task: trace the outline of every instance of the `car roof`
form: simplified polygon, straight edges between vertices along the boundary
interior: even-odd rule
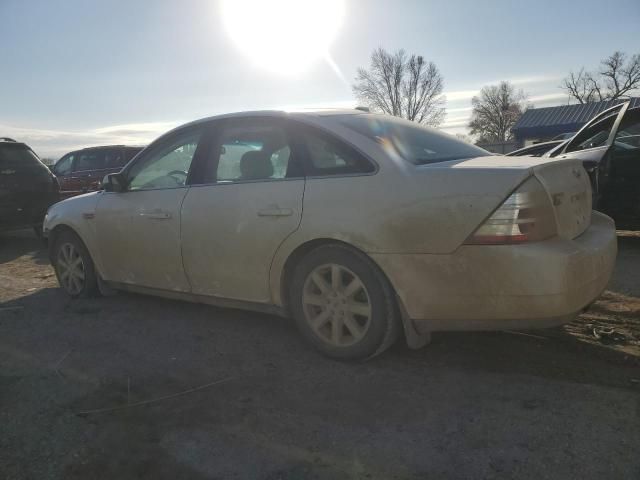
[[[26,146],[26,144],[22,142],[19,142],[12,138],[6,137],[0,137],[0,143],[6,144],[17,145],[22,145]]]
[[[264,110],[244,111],[210,116],[195,120],[179,126],[174,129],[179,129],[188,126],[192,126],[216,120],[234,118],[257,117],[271,117],[294,118],[323,117],[345,115],[361,115],[371,113],[366,111],[355,109],[323,108],[325,109],[307,109],[275,110]]]
[[[74,150],[69,153],[75,152],[79,152],[93,150],[105,149],[118,148],[141,149],[145,148],[144,146],[140,145],[104,145],[102,146],[97,146],[87,147],[80,149]]]

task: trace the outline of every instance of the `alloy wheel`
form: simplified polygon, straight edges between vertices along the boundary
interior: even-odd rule
[[[67,292],[72,295],[77,295],[82,292],[85,282],[85,269],[83,260],[81,255],[77,248],[71,243],[64,243],[59,248],[57,257],[56,268],[60,282]]]
[[[342,347],[352,345],[362,340],[370,327],[372,309],[368,292],[364,284],[356,274],[342,265],[332,264],[319,265],[308,275],[303,288],[303,296],[302,301],[305,318],[314,333],[323,341],[333,346],[338,346]]]

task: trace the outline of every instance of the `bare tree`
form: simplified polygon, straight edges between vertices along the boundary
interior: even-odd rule
[[[371,54],[371,63],[369,69],[359,68],[357,73],[356,80],[352,87],[355,95],[360,102],[372,110],[408,119],[425,125],[438,126],[443,120],[445,115],[443,90],[444,80],[437,67],[433,62],[426,62],[422,56],[413,55],[407,56],[404,50],[399,50],[394,53],[390,53],[379,47]]]
[[[477,135],[480,142],[502,142],[512,139],[511,129],[523,112],[525,108],[526,95],[521,91],[516,91],[511,83],[503,81],[499,85],[484,86],[478,95],[472,98],[472,116],[469,125],[471,135]]]
[[[572,70],[559,87],[565,90],[571,99],[575,99],[582,104],[606,100],[614,100],[625,96],[632,91],[640,88],[640,54],[635,54],[628,59],[625,53],[616,50],[612,55],[601,61],[601,69],[596,73],[589,72],[582,68],[575,74]]]

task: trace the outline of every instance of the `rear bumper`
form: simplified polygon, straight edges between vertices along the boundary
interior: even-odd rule
[[[418,331],[459,330],[488,330],[510,328],[539,328],[557,325],[570,321],[601,294],[611,277],[617,252],[617,241],[613,221],[604,215],[594,211],[591,225],[584,233],[572,240],[557,238],[531,244],[483,246],[463,245],[450,255],[425,255],[375,254],[371,255],[386,274],[395,288],[406,312]]]

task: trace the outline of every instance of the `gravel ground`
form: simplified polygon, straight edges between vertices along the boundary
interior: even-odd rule
[[[431,346],[414,352],[401,345],[366,363],[340,363],[323,358],[306,347],[289,322],[275,317],[127,294],[85,301],[71,301],[58,289],[44,252],[28,233],[0,236],[0,478],[7,479],[148,479],[339,479],[552,478],[565,479],[640,478],[640,236],[629,232],[621,237],[618,264],[610,289],[592,309],[575,322],[562,328],[535,332],[445,333],[434,335]],[[593,326],[613,326],[625,339],[594,338]]]

